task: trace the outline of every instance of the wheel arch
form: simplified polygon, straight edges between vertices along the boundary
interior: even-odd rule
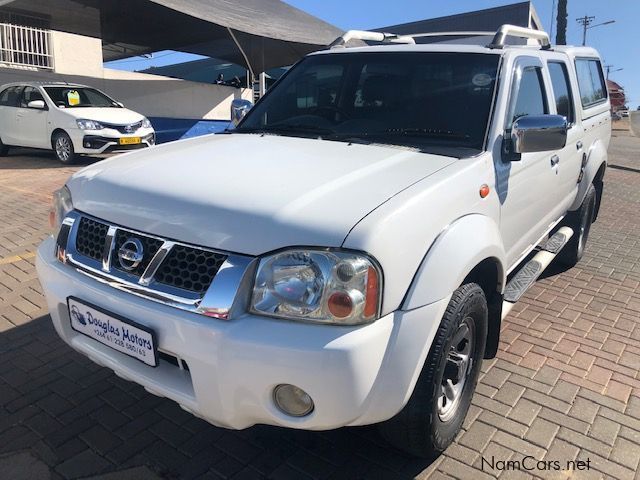
[[[54,141],[55,137],[58,133],[62,133],[70,137],[68,133],[62,128],[58,127],[54,129],[51,134],[50,141],[52,149],[55,149]]]

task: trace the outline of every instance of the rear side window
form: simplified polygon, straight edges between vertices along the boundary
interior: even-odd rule
[[[557,114],[565,117],[568,123],[574,123],[573,100],[567,67],[563,62],[550,62],[548,65],[550,74]]]
[[[599,60],[595,59],[576,59],[576,68],[581,99],[582,106],[586,108],[602,102],[606,100],[607,96],[606,86],[601,66]]]
[[[540,115],[548,113],[548,111],[544,89],[544,85],[540,67],[525,67],[522,72],[522,76],[514,107],[512,119],[509,126],[520,117],[530,115]]]
[[[21,92],[22,87],[18,86],[13,86],[15,87],[10,87],[4,90],[0,94],[0,106],[16,106],[20,92]]]
[[[25,87],[21,99],[20,106],[26,108],[31,101],[40,100],[45,101],[42,95],[38,89],[31,87]]]

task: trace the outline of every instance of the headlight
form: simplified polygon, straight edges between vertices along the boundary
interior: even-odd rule
[[[104,128],[104,126],[98,122],[93,120],[81,119],[77,119],[76,122],[79,129],[84,130],[100,130]]]
[[[142,121],[142,128],[152,128],[152,125],[148,118],[144,117]]]
[[[259,314],[294,320],[350,325],[371,322],[377,318],[380,310],[382,274],[376,263],[365,255],[353,252],[333,250],[303,250],[299,249],[281,252],[262,259],[258,267],[251,302],[251,311]]]
[[[58,234],[63,220],[67,214],[73,209],[73,205],[71,195],[69,190],[65,185],[64,187],[54,192],[52,200],[52,207],[49,216],[49,221],[54,237]]]

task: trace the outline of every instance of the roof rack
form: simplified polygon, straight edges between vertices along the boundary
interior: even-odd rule
[[[455,36],[487,36],[494,35],[492,42],[486,47],[495,49],[504,47],[508,36],[539,40],[542,49],[547,49],[551,48],[549,36],[546,32],[542,31],[508,24],[504,24],[496,32],[484,31],[460,31],[436,32],[402,35],[383,32],[378,32],[355,30],[349,30],[335,40],[330,44],[330,48],[336,48],[345,47],[347,43],[351,40],[373,41],[387,43],[415,44],[415,38],[430,37]]]
[[[410,36],[403,36],[390,33],[355,30],[349,30],[335,40],[330,44],[330,48],[336,48],[345,47],[348,41],[352,40],[373,41],[385,43],[392,43],[415,44],[415,40]]]
[[[540,42],[543,49],[547,49],[551,48],[549,36],[546,32],[539,30],[531,29],[508,24],[503,24],[498,30],[495,35],[491,44],[487,45],[488,48],[503,48],[505,45],[506,37],[511,36],[537,40]]]

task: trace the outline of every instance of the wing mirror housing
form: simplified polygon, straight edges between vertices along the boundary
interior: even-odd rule
[[[29,102],[28,101],[27,107],[31,109],[38,109],[42,110],[46,109],[45,101],[41,100],[34,100]]]
[[[522,153],[540,152],[559,150],[565,147],[567,139],[567,134],[568,126],[566,118],[560,115],[527,115],[519,118],[514,122],[510,131],[505,136],[505,152],[509,161],[519,161]]]
[[[253,106],[253,104],[251,101],[243,99],[234,99],[231,104],[231,120],[233,127],[236,127]]]

